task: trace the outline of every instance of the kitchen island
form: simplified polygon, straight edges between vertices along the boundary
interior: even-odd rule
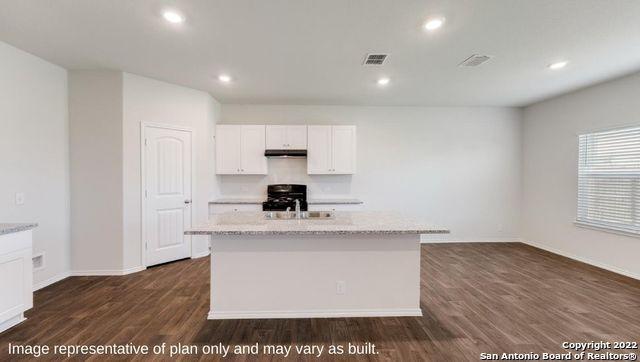
[[[188,230],[187,235],[211,235],[211,286],[209,319],[345,317],[386,316],[420,316],[420,234],[449,233],[446,229],[427,225],[394,213],[376,212],[336,212],[330,219],[267,219],[262,212],[214,214],[207,224]]]

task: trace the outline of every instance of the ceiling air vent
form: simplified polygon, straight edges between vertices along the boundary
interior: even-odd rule
[[[388,55],[386,54],[367,54],[364,61],[363,65],[382,65],[385,61]]]
[[[482,55],[474,54],[459,64],[459,66],[464,67],[475,67],[480,65],[486,62],[491,59],[491,57],[486,55]]]

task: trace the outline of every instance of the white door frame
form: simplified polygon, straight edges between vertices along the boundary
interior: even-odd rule
[[[141,224],[141,237],[140,241],[141,259],[141,264],[145,269],[147,268],[146,227],[145,216],[146,218],[147,199],[145,194],[146,176],[146,149],[145,145],[146,133],[146,129],[149,127],[189,132],[191,135],[191,197],[192,201],[191,205],[192,209],[190,217],[191,226],[193,222],[194,207],[196,198],[196,192],[194,186],[195,164],[195,144],[193,128],[152,122],[142,121],[140,124],[140,144],[141,166],[140,170],[141,176],[140,192],[141,198],[141,212],[140,216]],[[193,257],[193,241],[190,246],[190,256]]]

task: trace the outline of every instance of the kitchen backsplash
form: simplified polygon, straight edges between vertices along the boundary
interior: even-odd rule
[[[268,184],[279,184],[283,183],[300,184],[304,184],[308,186],[308,198],[354,197],[358,196],[352,194],[351,185],[352,175],[317,175],[311,176],[307,174],[306,164],[307,160],[303,158],[297,159],[283,159],[273,158],[268,160],[269,175],[240,175],[218,176],[218,184],[220,193],[219,197],[266,197],[266,189]]]

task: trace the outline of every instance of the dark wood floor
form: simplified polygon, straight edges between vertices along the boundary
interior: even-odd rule
[[[26,322],[0,335],[0,360],[7,360],[7,346],[9,342],[23,344],[97,344],[128,343],[153,345],[162,343],[205,344],[339,344],[372,342],[378,347],[379,355],[359,357],[364,360],[421,360],[442,361],[479,360],[480,353],[525,352],[565,352],[560,345],[562,341],[638,341],[640,334],[640,282],[573,261],[520,244],[436,244],[422,246],[422,301],[423,317],[391,318],[347,318],[325,319],[207,321],[206,314],[208,310],[209,280],[208,258],[180,261],[123,277],[72,277],[36,292],[34,309],[28,313]],[[245,360],[269,359],[249,357]]]

